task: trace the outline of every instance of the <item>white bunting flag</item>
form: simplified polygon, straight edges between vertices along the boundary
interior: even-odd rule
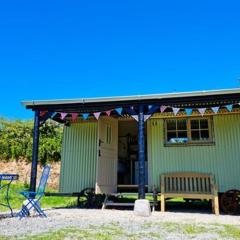
[[[201,115],[203,116],[205,114],[206,110],[206,108],[199,108],[198,110]]]
[[[137,121],[138,121],[138,115],[130,115]]]
[[[220,108],[219,106],[215,107],[211,107],[212,111],[216,114],[217,114]]]
[[[172,107],[173,112],[175,116],[177,115],[180,110],[180,108],[178,108]]]
[[[152,115],[144,115],[144,122],[148,120],[151,116]]]

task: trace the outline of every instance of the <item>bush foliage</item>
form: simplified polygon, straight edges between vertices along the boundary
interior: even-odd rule
[[[1,118],[0,121],[0,160],[9,160],[13,159],[17,160],[23,158],[31,161],[32,153],[33,124],[33,121],[21,121],[17,120],[13,121]],[[62,140],[62,126],[59,124],[52,121],[48,121],[40,127],[39,152],[39,161],[43,164],[47,162],[56,161],[60,161],[61,144]]]

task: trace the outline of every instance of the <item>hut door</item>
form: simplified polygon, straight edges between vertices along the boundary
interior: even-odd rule
[[[99,119],[99,148],[98,157],[97,170],[96,193],[112,193],[117,191],[117,168],[118,146],[118,120],[110,117],[104,117]]]

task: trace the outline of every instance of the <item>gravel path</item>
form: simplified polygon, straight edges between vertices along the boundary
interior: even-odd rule
[[[157,231],[161,231],[160,224],[172,223],[197,225],[202,224],[208,225],[227,224],[235,225],[240,227],[240,216],[223,216],[225,215],[216,216],[213,214],[188,213],[170,212],[160,213],[162,212],[155,212],[149,217],[138,217],[133,214],[133,211],[105,210],[66,209],[53,209],[46,211],[48,218],[32,217],[20,220],[17,218],[4,218],[0,216],[0,236],[15,236],[43,233],[69,227],[74,227],[82,229],[86,229],[90,226],[94,226],[99,227],[114,224],[116,224],[125,230],[131,233],[141,232],[144,228],[148,231],[153,231],[158,227]],[[177,233],[170,239],[177,239]],[[206,239],[214,235],[210,235],[200,239]]]

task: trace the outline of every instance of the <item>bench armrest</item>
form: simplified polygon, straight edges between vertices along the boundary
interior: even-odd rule
[[[218,193],[218,185],[216,184],[212,184],[211,186],[212,190],[212,194],[217,195]]]

